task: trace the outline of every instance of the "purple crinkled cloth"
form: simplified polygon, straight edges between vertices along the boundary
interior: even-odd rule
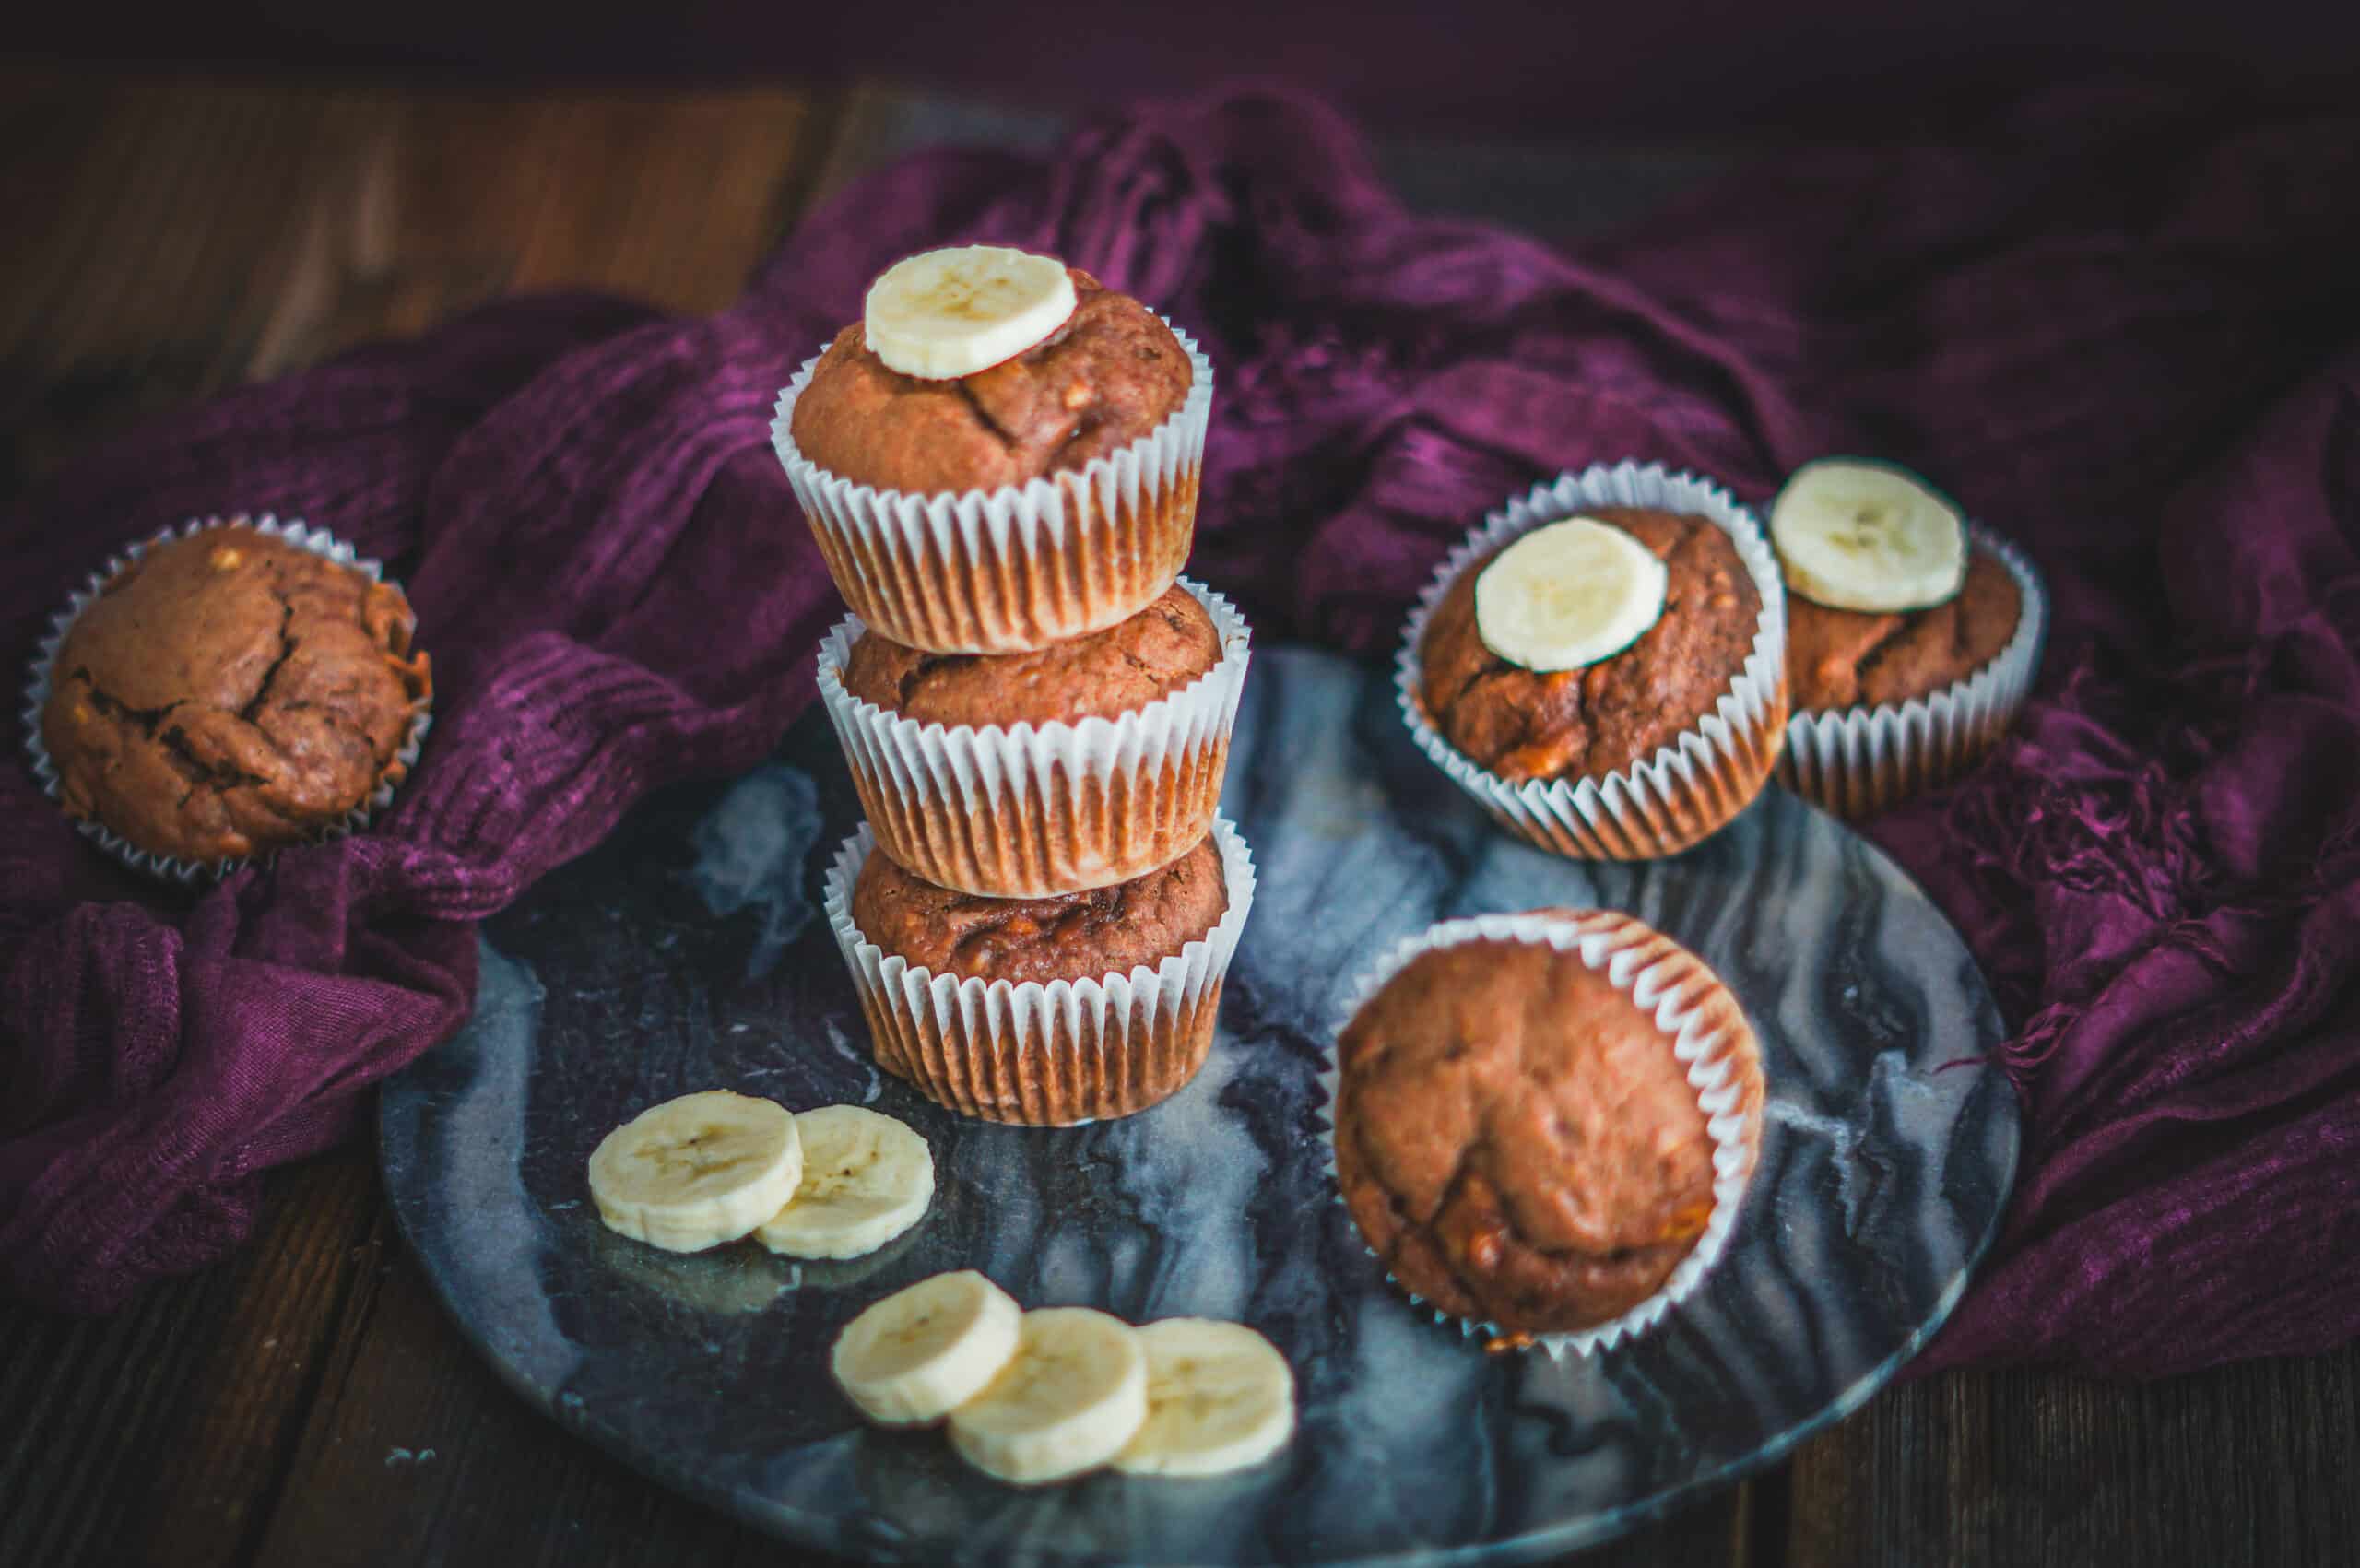
[[[114,546],[195,513],[273,510],[328,526],[406,576],[438,672],[438,725],[419,769],[372,830],[187,895],[116,870],[77,835],[12,760],[0,785],[0,1279],[34,1302],[90,1311],[218,1256],[253,1230],[261,1171],[343,1137],[366,1088],[451,1033],[473,993],[473,925],[598,839],[650,787],[750,766],[811,698],[810,652],[837,603],[766,440],[773,395],[894,257],[943,242],[989,239],[1064,254],[1197,331],[1221,371],[1192,570],[1242,602],[1262,633],[1380,653],[1434,561],[1486,508],[1556,469],[1634,455],[1710,471],[1761,501],[1794,465],[1830,452],[1870,452],[1917,466],[2030,549],[2055,590],[2045,676],[2012,739],[1964,785],[1871,824],[1966,932],[2016,1029],[2005,1059],[2026,1106],[2026,1159],[2004,1238],[1927,1365],[2028,1358],[2130,1376],[2342,1343],[2360,1324],[2360,119],[2221,125],[2130,88],[2038,97],[1993,121],[1973,145],[1789,153],[1613,239],[1569,247],[1401,209],[1351,129],[1315,105],[1255,92],[1084,128],[1050,160],[938,151],[868,177],[803,224],[731,311],[688,322],[593,298],[523,300],[187,411],[87,458],[6,520],[0,654],[21,670],[46,614]]]

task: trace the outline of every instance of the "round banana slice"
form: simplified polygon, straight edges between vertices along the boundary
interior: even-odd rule
[[[1791,476],[1772,506],[1770,532],[1790,589],[1828,607],[1879,613],[1911,610],[1942,603],[1960,591],[1967,566],[1967,541],[1962,516],[1949,501],[1906,471],[1864,461],[1833,458],[1809,463]]]
[[[879,277],[866,296],[864,328],[867,346],[889,369],[914,378],[943,380],[963,377],[1002,362],[1043,341],[1066,323],[1077,306],[1077,293],[1062,262],[1005,247],[965,246],[931,251],[903,259]]]
[[[1482,570],[1474,588],[1478,636],[1492,652],[1510,663],[1537,671],[1570,670],[1599,662],[1626,648],[1654,625],[1663,611],[1669,573],[1663,562],[1628,532],[1595,519],[1575,517],[1532,529],[1499,552]]]
[[[589,1159],[588,1185],[604,1223],[620,1233],[673,1252],[692,1252],[743,1238],[781,1208],[795,1191],[804,1168],[801,1145],[794,1116],[775,1102],[714,1090],[688,1095],[652,1107],[608,1135]]]
[[[1294,1384],[1289,1365],[1266,1338],[1243,1325],[1202,1318],[1174,1318],[1149,1324],[1135,1331],[1145,1349],[1148,1372],[1148,1416],[1138,1433],[1114,1461],[1115,1468],[1127,1473],[1197,1476],[1219,1474],[1257,1464],[1282,1447],[1292,1433],[1295,1420]]]
[[[788,1203],[754,1232],[757,1241],[773,1252],[804,1258],[845,1259],[871,1253],[913,1227],[926,1212],[936,1186],[933,1161],[926,1140],[900,1121],[856,1105],[824,1106],[796,1114],[804,1158],[802,1179]]]
[[[1018,1347],[1021,1313],[1012,1299],[980,1273],[964,1270],[932,1276],[871,1305],[849,1322],[837,1337],[832,1355],[832,1373],[848,1397],[871,1420],[891,1426],[936,1421],[981,1392],[1002,1372]]]
[[[987,1388],[950,1413],[950,1438],[962,1458],[997,1479],[1017,1484],[1036,1484],[1061,1480],[1104,1465],[1124,1449],[1139,1429],[1147,1414],[1146,1357],[1135,1330],[1114,1316],[1087,1308],[1046,1308],[1023,1314],[1015,1355]]]

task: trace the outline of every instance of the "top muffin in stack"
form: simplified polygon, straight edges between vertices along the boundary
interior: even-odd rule
[[[1208,1047],[1220,980],[1252,882],[1245,849],[1213,816],[1246,660],[1247,628],[1224,600],[1176,576],[1189,547],[1210,391],[1210,362],[1141,303],[1051,259],[983,246],[909,257],[877,280],[865,310],[784,393],[773,436],[839,588],[855,612],[820,649],[820,690],[845,748],[877,845],[908,878],[867,863],[865,841],[848,847],[837,924],[885,1064],[949,1104],[999,1120],[1068,1122],[1139,1110],[1185,1083]],[[1211,912],[1204,930],[1171,928],[1153,958],[1102,946],[1131,907]],[[911,902],[914,888],[958,940],[915,946],[880,902]],[[1029,979],[1070,991],[1031,1029],[1019,1000],[990,1001],[994,982]],[[1201,879],[1209,867],[1219,886],[1179,893],[1162,881]],[[972,1015],[931,991],[976,990]]]
[[[909,646],[942,654],[1021,652],[1097,630],[1139,610],[1170,585],[1189,550],[1210,391],[1210,364],[1143,305],[1049,259],[984,246],[912,256],[878,280],[864,321],[846,326],[782,397],[780,454],[847,605],[872,629]]]

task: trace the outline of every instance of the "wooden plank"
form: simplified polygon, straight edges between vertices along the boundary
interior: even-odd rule
[[[330,1568],[392,1562],[420,1565],[483,1562],[565,1564],[567,1568],[631,1568],[649,1562],[838,1564],[841,1560],[778,1541],[657,1487],[557,1426],[507,1389],[461,1340],[414,1260],[397,1250],[357,1346],[323,1384],[277,1513],[252,1559],[256,1568]],[[1748,1520],[1740,1490],[1576,1560],[1587,1568],[1621,1568],[1622,1564],[1744,1562]]]
[[[274,1192],[255,1239],[219,1268],[156,1287],[112,1318],[67,1319],[0,1303],[0,1343],[11,1347],[0,1377],[0,1410],[8,1414],[0,1472],[0,1563],[172,1562],[200,1568],[236,1561],[250,1506],[267,1497],[310,1397],[314,1370],[335,1343],[337,1307],[368,1267],[352,1244],[382,1201],[369,1152],[356,1146],[315,1164]]]
[[[2118,1385],[2026,1369],[1956,1373],[1893,1390],[1800,1452],[1793,1465],[1789,1556],[1798,1564],[1906,1562],[1992,1562],[2065,1565],[2093,1562],[2321,1562],[2348,1560],[2360,1535],[2360,1346],[2324,1356],[2250,1362],[2159,1383]]]
[[[399,1252],[369,1316],[313,1405],[278,1509],[250,1559],[258,1568],[328,1568],[394,1562],[420,1565],[482,1562],[564,1564],[571,1568],[678,1562],[719,1564],[778,1561],[778,1543],[658,1487],[561,1430],[505,1387],[459,1337],[414,1260]],[[792,1561],[830,1562],[816,1554],[795,1554]]]
[[[0,430],[9,433],[0,484],[20,484],[112,428],[248,376],[273,374],[372,337],[412,333],[501,292],[560,286],[618,290],[673,310],[708,312],[727,305],[812,185],[830,138],[812,130],[818,100],[787,91],[510,97],[278,88],[213,83],[126,84],[17,75],[0,130],[25,132],[0,142],[0,188],[41,242],[0,247]]]
[[[0,190],[41,242],[0,248],[0,427],[10,433],[0,484],[17,486],[112,427],[250,375],[276,372],[368,337],[415,330],[507,289],[575,285],[632,292],[686,311],[726,304],[811,184],[826,138],[812,99],[772,91],[656,98],[604,95],[513,100],[17,77],[0,137]],[[0,1562],[158,1562],[200,1568],[248,1560],[273,1523],[286,1474],[344,1405],[332,1396],[370,1356],[425,1346],[449,1379],[473,1375],[508,1432],[560,1470],[584,1458],[490,1381],[446,1327],[385,1343],[371,1337],[391,1232],[365,1137],[331,1157],[275,1177],[259,1234],[218,1269],[156,1287],[112,1318],[69,1320],[0,1303]],[[577,1486],[653,1496],[609,1468]],[[348,1539],[359,1561],[384,1561],[374,1542]]]

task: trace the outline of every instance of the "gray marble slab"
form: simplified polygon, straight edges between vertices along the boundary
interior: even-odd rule
[[[384,1171],[401,1224],[466,1334],[523,1396],[649,1474],[786,1537],[882,1562],[1223,1563],[1521,1562],[1606,1538],[1769,1460],[1867,1398],[1943,1319],[1995,1228],[2016,1161],[2017,1109],[1989,1055],[2002,1026],[1975,964],[1946,921],[1886,858],[1831,819],[1776,789],[1707,844],[1670,861],[1634,867],[1575,866],[1507,840],[1408,744],[1385,672],[1304,650],[1257,653],[1223,804],[1255,849],[1261,880],[1207,1069],[1174,1099],[1133,1119],[1073,1130],[1009,1129],[959,1120],[875,1069],[841,961],[814,910],[820,867],[858,815],[831,735],[814,714],[769,764],[731,784],[667,794],[490,926],[474,1021],[385,1089],[381,1120]],[[1551,903],[1625,908],[1699,950],[1734,989],[1761,1032],[1771,1094],[1762,1162],[1728,1253],[1699,1291],[1646,1338],[1588,1362],[1487,1353],[1391,1291],[1331,1195],[1316,1135],[1316,1073],[1340,995],[1384,947],[1439,917]],[[1302,1427],[1280,1458],[1235,1478],[1194,1482],[1100,1476],[1041,1491],[1009,1490],[964,1468],[937,1434],[865,1431],[823,1370],[834,1332],[867,1303],[930,1272],[978,1267],[1029,1305],[1090,1303],[1138,1321],[1184,1313],[1243,1319],[1271,1337],[1298,1373]],[[716,1085],[773,1096],[792,1107],[860,1101],[904,1118],[931,1141],[941,1180],[927,1220],[874,1257],[800,1267],[748,1246],[674,1258],[606,1232],[586,1199],[584,1162],[604,1132],[653,1101]]]

